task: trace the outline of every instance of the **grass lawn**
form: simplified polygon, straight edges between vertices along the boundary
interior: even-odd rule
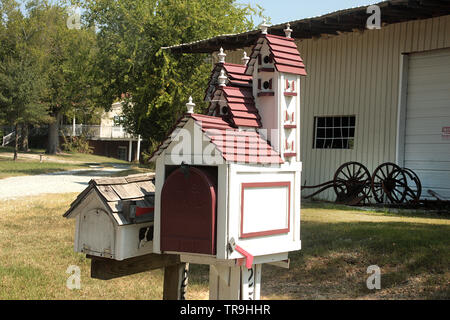
[[[450,218],[430,215],[419,217],[405,214],[400,215],[337,209],[333,206],[305,204],[302,214],[302,251],[290,254],[291,268],[287,270],[264,265],[262,280],[262,299],[407,299],[450,298]],[[90,262],[81,254],[73,253],[74,222],[61,217],[77,194],[62,194],[31,197],[20,200],[0,201],[0,299],[162,299],[163,271],[159,270],[107,281],[90,279]],[[208,266],[191,265],[187,299],[208,299]],[[367,267],[375,264],[381,268],[381,290],[369,291],[366,287]],[[66,281],[69,276],[66,271],[71,264],[81,267],[81,290],[70,290],[66,288]]]
[[[32,175],[77,169],[89,168],[89,165],[95,164],[105,167],[121,164],[124,165],[129,165],[129,163],[125,161],[113,158],[106,157],[89,154],[72,153],[53,155],[44,155],[44,160],[41,164],[39,160],[39,155],[45,151],[43,150],[34,149],[27,153],[20,153],[17,161],[12,160],[12,147],[0,147],[0,179],[14,176],[27,175]],[[135,173],[139,171],[131,171]]]

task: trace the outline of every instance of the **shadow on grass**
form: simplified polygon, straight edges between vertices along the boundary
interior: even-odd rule
[[[305,221],[302,225],[302,251],[290,253],[291,265],[290,271],[270,266],[263,266],[262,294],[274,297],[285,296],[295,299],[317,299],[319,295],[328,298],[361,298],[374,292],[367,289],[366,282],[368,275],[366,271],[368,266],[377,265],[381,268],[382,278],[382,289],[376,293],[390,297],[419,298],[428,298],[439,297],[448,299],[448,278],[445,282],[445,275],[450,272],[450,226],[407,223],[395,223],[385,222],[379,223],[363,222],[331,224]]]

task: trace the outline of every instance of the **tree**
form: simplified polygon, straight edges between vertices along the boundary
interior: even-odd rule
[[[96,42],[95,29],[82,27],[78,29],[68,28],[67,23],[70,13],[67,6],[62,3],[55,4],[44,1],[34,1],[29,5],[30,19],[40,24],[40,50],[42,57],[43,72],[48,80],[42,101],[48,106],[50,121],[46,153],[53,154],[59,151],[59,125],[64,114],[73,113],[75,108],[87,112],[95,107],[91,98],[94,94],[96,89],[94,85],[92,67],[96,52],[95,40]]]
[[[101,93],[97,100],[100,104],[107,106],[126,93],[124,108],[127,130],[141,135],[155,144],[162,139],[178,117],[183,113],[187,98],[192,95],[199,109],[204,108],[202,101],[211,66],[206,55],[186,55],[172,56],[159,48],[166,46],[207,38],[218,34],[242,32],[255,27],[251,18],[252,14],[261,14],[261,9],[257,10],[247,5],[239,5],[233,0],[214,1],[210,0],[166,0],[162,1],[152,0],[87,0],[78,2],[86,11],[85,17],[88,23],[97,27],[97,40],[99,51],[95,65],[97,72],[97,85],[102,88]]]
[[[2,10],[6,8],[2,13],[3,20],[1,25],[2,31],[0,40],[3,49],[0,56],[0,114],[5,122],[15,127],[15,137],[14,160],[17,160],[17,156],[19,144],[19,132],[20,127],[31,123],[44,121],[45,116],[47,112],[46,106],[40,100],[40,95],[43,88],[44,82],[36,62],[37,61],[32,48],[32,42],[33,34],[32,29],[23,15],[15,2],[9,1],[7,7],[2,6]]]

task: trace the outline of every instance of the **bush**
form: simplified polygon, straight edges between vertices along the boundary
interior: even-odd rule
[[[63,150],[67,152],[91,154],[93,153],[93,147],[89,146],[89,143],[86,137],[87,136],[82,135],[78,137],[68,137],[68,138],[64,135],[62,135],[64,141],[62,145]]]

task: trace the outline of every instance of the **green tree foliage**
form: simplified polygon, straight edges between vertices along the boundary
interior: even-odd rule
[[[97,52],[96,47],[96,35],[94,29],[82,26],[78,29],[68,27],[67,22],[71,13],[68,7],[62,3],[55,4],[44,1],[33,1],[29,6],[30,19],[40,26],[40,52],[42,56],[41,62],[43,67],[43,72],[48,80],[42,99],[49,109],[49,115],[53,118],[50,123],[47,147],[47,153],[52,154],[59,151],[59,124],[63,115],[73,113],[74,109],[81,110],[85,113],[96,108],[91,97],[99,95],[94,84],[95,75],[92,66]]]
[[[38,66],[36,53],[33,46],[35,42],[35,31],[34,27],[22,14],[17,4],[13,1],[8,1],[2,2],[2,22],[0,28],[0,41],[2,49],[0,53],[0,115],[4,122],[15,127],[16,136],[15,145],[14,160],[17,160],[19,128],[27,125],[41,122],[46,120],[47,110],[46,105],[41,102],[40,97],[45,83]]]
[[[97,53],[95,29],[82,26],[78,28],[69,28],[67,22],[71,13],[67,4],[63,1],[32,0],[23,2],[21,6],[13,0],[0,0],[0,59],[1,63],[0,68],[0,101],[2,108],[2,114],[1,119],[7,119],[10,124],[21,124],[25,125],[45,122],[50,124],[47,147],[47,153],[56,153],[59,149],[59,126],[62,116],[66,114],[73,114],[77,110],[85,114],[95,109],[92,97],[102,94],[95,88],[93,62]]]
[[[99,51],[96,62],[97,75],[97,85],[102,88],[101,104],[108,105],[125,94],[125,103],[126,126],[131,132],[138,133],[155,144],[162,139],[178,117],[185,111],[185,104],[190,94],[194,98],[198,111],[205,107],[203,100],[205,87],[211,70],[211,62],[208,62],[207,55],[178,55],[174,56],[159,48],[167,46],[203,39],[221,34],[236,33],[255,28],[251,16],[262,12],[247,5],[239,5],[233,0],[162,0],[86,0],[77,3],[84,6],[86,22],[96,26]]]

